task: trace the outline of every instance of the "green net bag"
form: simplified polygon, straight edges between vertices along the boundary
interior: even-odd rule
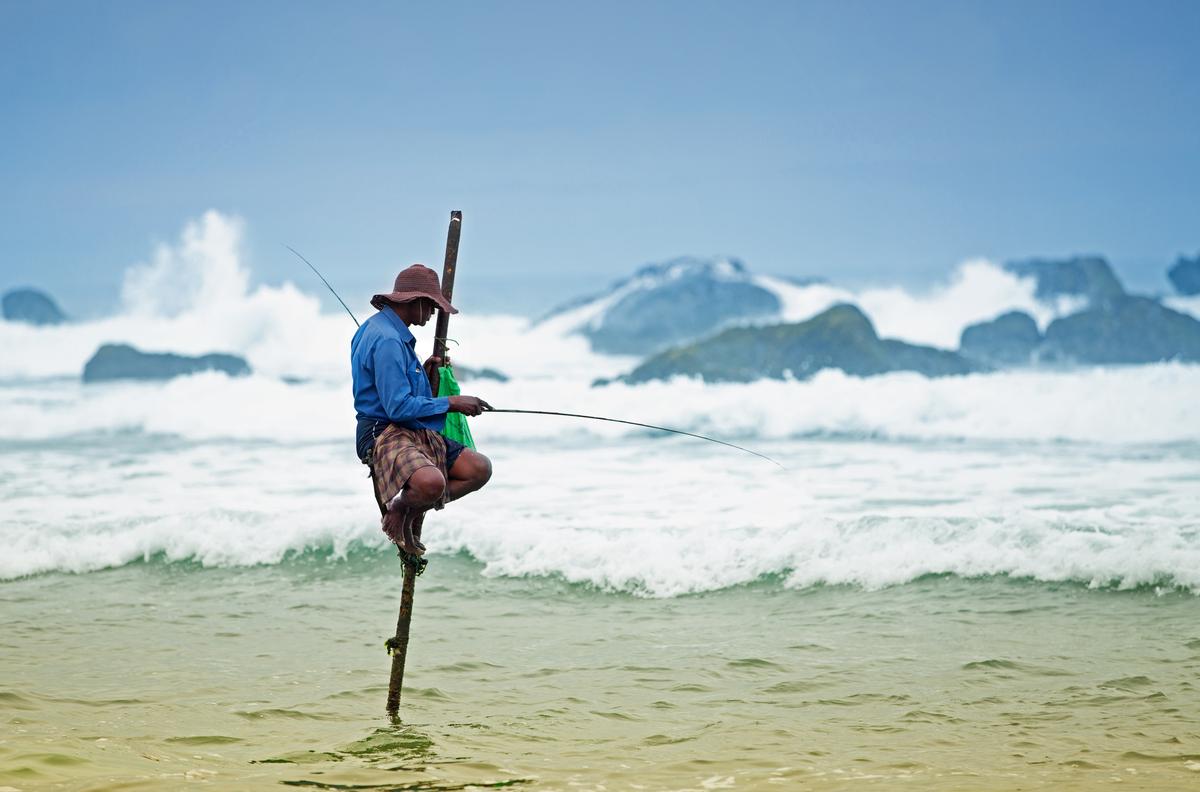
[[[455,440],[469,448],[474,449],[475,445],[472,438],[466,416],[456,412],[447,413],[445,425],[442,432],[445,437]],[[452,368],[448,366],[439,367],[439,384],[437,397],[461,395],[461,390],[453,374]]]

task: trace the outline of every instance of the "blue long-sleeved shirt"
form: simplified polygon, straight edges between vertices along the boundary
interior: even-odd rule
[[[449,397],[433,397],[428,380],[415,351],[416,338],[390,307],[385,307],[363,323],[351,341],[351,360],[354,400],[357,417],[356,450],[362,459],[373,445],[375,434],[390,422],[409,428],[443,429],[449,405]]]

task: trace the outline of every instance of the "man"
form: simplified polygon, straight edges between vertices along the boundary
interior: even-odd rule
[[[427,376],[415,352],[416,340],[408,327],[425,325],[438,307],[450,313],[459,312],[443,297],[436,272],[417,263],[397,274],[392,293],[374,295],[371,302],[379,311],[361,325],[351,341],[351,361],[357,422],[356,445],[359,458],[371,466],[376,495],[385,511],[381,524],[386,535],[408,553],[421,556],[426,549],[419,539],[424,512],[481,488],[491,477],[490,459],[441,434],[448,411],[475,416],[491,406],[475,396],[433,397]],[[426,362],[440,365],[443,361],[432,357]]]

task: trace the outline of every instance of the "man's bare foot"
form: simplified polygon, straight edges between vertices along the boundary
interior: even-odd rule
[[[393,504],[392,508],[382,517],[382,527],[385,534],[403,550],[411,555],[418,556],[423,555],[427,548],[417,539],[420,529],[420,519],[423,515],[405,507]],[[414,534],[414,521],[418,525]]]
[[[413,517],[411,525],[413,534],[417,542],[424,549],[424,545],[421,543],[423,524],[423,520],[426,513],[425,511],[419,511]]]
[[[408,517],[403,524],[403,540],[400,547],[411,555],[420,556],[425,553],[426,547],[416,537],[413,530],[414,513],[410,511]]]

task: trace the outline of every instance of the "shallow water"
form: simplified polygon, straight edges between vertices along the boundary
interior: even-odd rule
[[[7,582],[0,590],[4,618],[0,783],[18,789],[168,789],[193,780],[211,788],[252,789],[282,784],[327,789],[437,789],[513,785],[535,789],[861,788],[982,789],[1194,788],[1200,781],[1200,689],[1200,600],[1192,594],[1090,590],[1080,585],[932,576],[877,592],[841,586],[791,590],[772,580],[701,595],[651,600],[548,579],[490,578],[463,556],[435,557],[419,582],[401,723],[389,723],[382,714],[389,660],[381,644],[394,625],[400,563],[386,553],[360,551],[340,561],[310,553],[269,568],[203,569],[193,564],[141,563],[80,576],[55,574]]]
[[[231,791],[285,785],[332,789],[451,789],[512,785],[536,789],[883,788],[956,789],[1186,789],[1200,787],[1200,596],[1200,447],[1194,442],[1121,444],[1050,439],[820,437],[746,441],[784,462],[788,471],[688,440],[566,435],[534,423],[532,443],[491,436],[484,421],[478,433],[497,468],[489,488],[428,518],[431,565],[419,585],[401,723],[382,717],[389,661],[382,644],[395,625],[400,565],[382,540],[368,482],[345,441],[197,438],[130,432],[4,441],[0,450],[0,618],[0,789],[171,789],[193,782]],[[80,406],[112,392],[66,394]],[[144,399],[165,393],[147,386],[132,394]]]

